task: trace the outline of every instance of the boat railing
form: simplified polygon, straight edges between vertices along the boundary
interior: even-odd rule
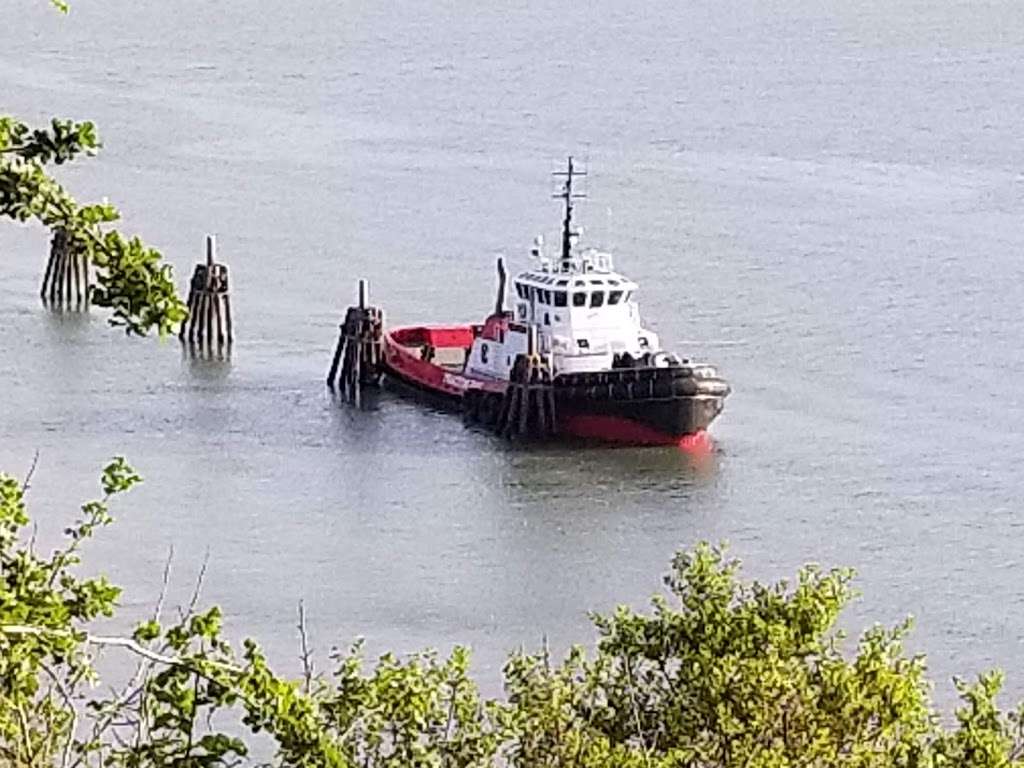
[[[586,249],[580,255],[583,265],[584,271],[596,271],[609,272],[614,270],[612,254],[595,249]]]
[[[590,272],[614,272],[614,267],[612,254],[594,249],[587,249],[578,254],[573,254],[568,260],[553,260],[542,257],[538,258],[540,271],[546,274],[559,274],[563,275],[582,274]]]

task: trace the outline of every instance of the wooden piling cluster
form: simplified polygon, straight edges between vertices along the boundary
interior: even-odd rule
[[[361,404],[361,390],[363,386],[378,384],[383,372],[383,331],[384,315],[382,309],[367,305],[367,284],[365,280],[359,280],[359,305],[347,309],[344,323],[340,327],[340,336],[327,378],[327,383],[330,388],[339,392],[343,399],[357,405]]]
[[[516,356],[504,395],[470,388],[463,396],[463,414],[467,422],[480,424],[509,439],[543,439],[556,435],[557,427],[554,381],[549,359],[538,353],[537,328],[530,326],[526,353]]]
[[[72,306],[87,307],[90,299],[91,284],[88,258],[85,249],[71,237],[66,229],[58,228],[54,230],[49,258],[47,264],[40,295],[44,302],[56,307]]]
[[[542,439],[556,435],[555,397],[552,374],[547,359],[537,354],[521,354],[516,357],[507,387],[493,427],[496,433],[509,439]]]
[[[191,281],[188,299],[188,318],[182,323],[179,333],[181,341],[205,350],[218,351],[229,349],[233,339],[233,330],[227,266],[216,262],[216,244],[213,236],[208,234],[206,263],[196,264]]]

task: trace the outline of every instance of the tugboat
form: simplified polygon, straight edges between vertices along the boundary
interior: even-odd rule
[[[633,445],[674,445],[693,452],[706,452],[712,447],[707,429],[720,412],[731,388],[712,365],[687,360],[661,348],[657,334],[643,326],[635,296],[637,284],[613,268],[611,255],[593,249],[577,250],[579,235],[573,224],[574,178],[581,176],[570,157],[559,197],[564,203],[560,251],[556,259],[546,256],[539,236],[532,250],[534,266],[514,276],[512,309],[505,308],[507,275],[502,260],[498,259],[498,290],[494,312],[481,324],[410,326],[384,329],[379,310],[373,310],[377,341],[369,364],[363,364],[363,379],[375,358],[382,373],[459,405],[467,421],[482,425],[510,437],[564,437]]]

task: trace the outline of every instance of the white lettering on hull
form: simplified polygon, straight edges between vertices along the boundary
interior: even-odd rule
[[[445,373],[443,377],[443,381],[444,385],[463,391],[470,389],[479,389],[483,387],[482,382],[474,380],[455,374]]]

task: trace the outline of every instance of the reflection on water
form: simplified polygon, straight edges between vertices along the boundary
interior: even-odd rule
[[[618,505],[628,494],[654,492],[661,493],[670,499],[684,496],[694,485],[713,482],[717,464],[715,456],[695,456],[675,448],[631,448],[588,445],[584,446],[538,448],[525,446],[509,449],[505,486],[514,501],[543,500],[562,494],[575,495],[583,486],[594,499],[596,507]]]
[[[222,346],[208,346],[186,342],[181,344],[183,361],[187,363],[191,371],[201,378],[208,376],[211,372],[219,372],[218,378],[224,376],[230,368],[232,346],[230,342]]]
[[[58,304],[51,304],[43,300],[42,304],[46,311],[44,314],[46,326],[52,330],[54,338],[66,341],[70,341],[81,337],[82,334],[90,330],[96,325],[93,315],[89,309]]]

